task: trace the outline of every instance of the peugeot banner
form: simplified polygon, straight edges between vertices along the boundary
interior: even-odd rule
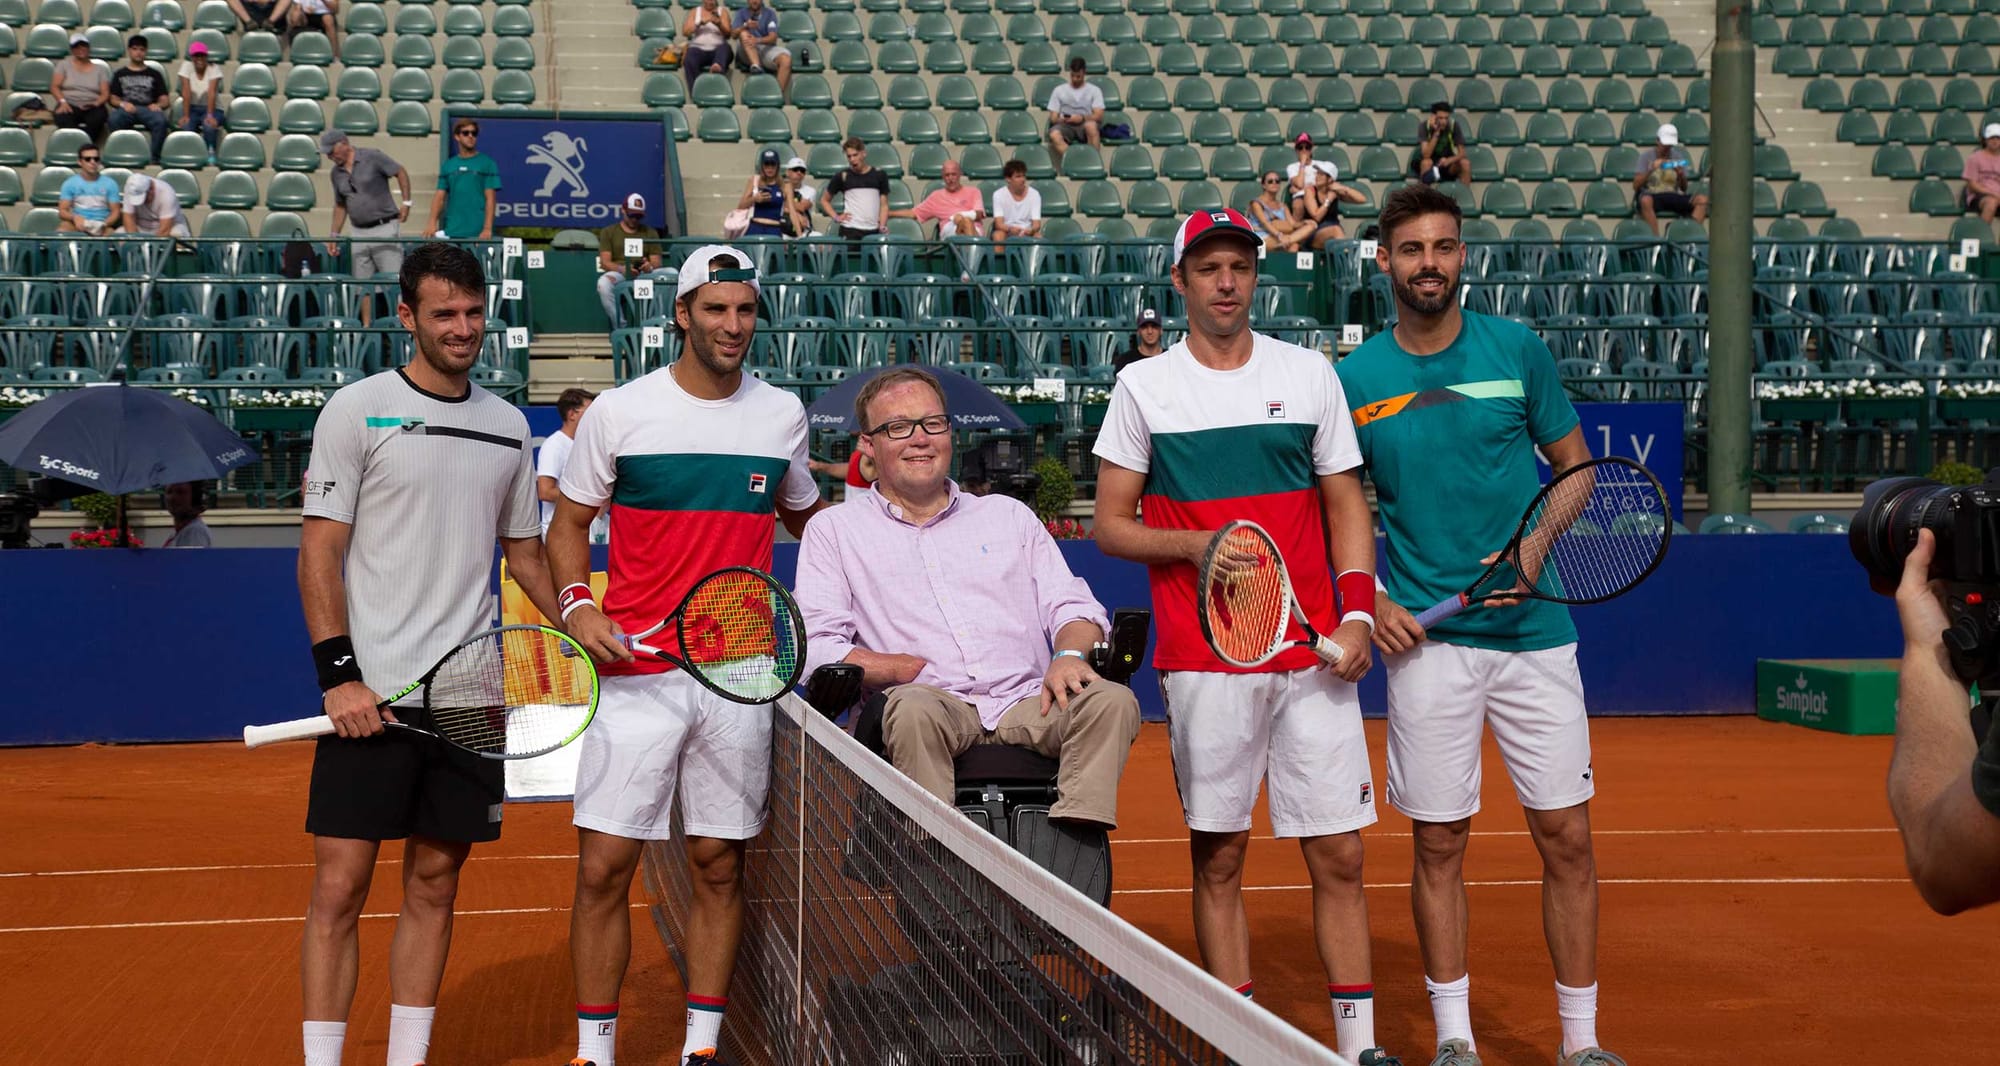
[[[1626,402],[1577,402],[1573,405],[1578,413],[1584,438],[1593,456],[1618,456],[1631,459],[1649,468],[1665,490],[1675,519],[1683,517],[1685,428],[1683,407],[1676,403]],[[1545,459],[1537,452],[1542,480],[1547,481],[1551,473]]]
[[[658,116],[569,118],[535,113],[523,115],[480,112],[479,150],[495,159],[503,184],[496,197],[495,228],[532,227],[599,229],[618,220],[623,199],[635,191],[647,199],[648,224],[670,233],[667,187],[667,128]]]

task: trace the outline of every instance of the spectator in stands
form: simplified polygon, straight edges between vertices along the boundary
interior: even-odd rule
[[[1412,157],[1411,168],[1414,179],[1428,185],[1447,180],[1455,180],[1468,187],[1471,183],[1470,165],[1465,153],[1469,143],[1463,126],[1454,119],[1451,104],[1441,100],[1432,104],[1430,116],[1420,134],[1420,140]]]
[[[844,485],[851,489],[871,487],[877,479],[878,474],[873,460],[857,448],[850,455],[848,460],[840,462],[809,460],[808,467],[817,476],[842,478]]]
[[[339,39],[336,17],[338,0],[293,0],[286,18],[292,34],[314,30],[318,30],[326,35],[334,51],[338,55]]]
[[[1340,222],[1339,206],[1341,202],[1366,203],[1366,196],[1359,191],[1337,181],[1338,167],[1330,163],[1317,164],[1313,172],[1315,180],[1307,189],[1300,203],[1301,217],[1310,221],[1315,228],[1311,238],[1311,247],[1316,250],[1323,248],[1332,241],[1344,239],[1345,234]]]
[[[785,176],[785,188],[790,208],[794,213],[797,236],[808,236],[813,232],[811,216],[817,190],[807,184],[808,172],[804,158],[794,156],[786,163]]]
[[[750,177],[738,204],[738,210],[750,210],[750,220],[745,235],[755,237],[780,237],[796,234],[797,228],[790,206],[780,165],[780,154],[774,149],[765,148],[759,155],[757,171]]]
[[[277,31],[281,26],[288,26],[292,0],[276,0],[270,3],[263,0],[227,0],[227,4],[245,30]]]
[[[911,218],[920,223],[935,221],[939,226],[939,235],[979,236],[983,228],[982,223],[986,216],[982,193],[977,187],[965,183],[961,163],[948,159],[941,166],[942,187],[931,192],[913,208],[908,210],[889,210],[885,216],[893,218]]]
[[[123,229],[129,234],[179,238],[190,238],[192,234],[178,194],[169,183],[136,172],[127,178],[123,191]]]
[[[105,136],[110,83],[109,72],[91,58],[88,38],[80,33],[71,35],[69,58],[56,66],[51,79],[51,91],[55,99],[54,122],[59,128],[83,128],[95,143],[101,143]]]
[[[1025,162],[1015,159],[1005,163],[1002,172],[1004,186],[994,192],[991,236],[996,244],[1003,244],[1010,237],[1039,237],[1043,229],[1042,202],[1039,192],[1029,186]]]
[[[1129,347],[1115,354],[1113,360],[1114,376],[1128,366],[1143,359],[1158,355],[1164,351],[1162,319],[1158,311],[1147,307],[1140,312]]]
[[[1316,161],[1313,157],[1315,145],[1309,134],[1301,133],[1294,141],[1296,161],[1287,165],[1285,173],[1288,197],[1292,201],[1302,200],[1316,181],[1315,171],[1323,171],[1330,177],[1338,179],[1338,166],[1330,161]]]
[[[1673,124],[1661,124],[1657,131],[1657,143],[1638,160],[1634,181],[1636,213],[1656,235],[1662,231],[1657,217],[1663,213],[1689,217],[1698,222],[1705,222],[1710,199],[1705,195],[1688,195],[1691,161],[1685,150],[1680,147],[1678,130]]]
[[[597,292],[606,317],[614,330],[626,325],[621,320],[615,290],[618,283],[658,270],[660,263],[658,246],[650,243],[660,240],[660,233],[646,223],[646,200],[636,191],[624,198],[620,220],[598,231],[600,276],[597,281]],[[638,241],[636,256],[628,242]]]
[[[2000,210],[2000,123],[1991,123],[1984,126],[1981,148],[1969,154],[1963,168],[1962,175],[1965,185],[1961,200],[1963,208],[1968,213],[1976,211],[1984,222],[1991,226]]]
[[[327,129],[320,138],[320,151],[334,163],[330,179],[335,200],[327,249],[330,256],[340,253],[335,239],[350,216],[354,222],[349,273],[358,280],[379,274],[399,274],[404,254],[400,240],[402,223],[406,222],[413,202],[411,179],[401,164],[377,149],[355,149],[346,133],[338,129]],[[388,191],[392,176],[400,189],[400,207]],[[364,304],[362,318],[367,322],[372,306]]]
[[[736,12],[733,19],[732,32],[738,39],[738,58],[754,74],[768,71],[774,74],[783,97],[788,98],[792,69],[791,51],[779,38],[775,11],[759,0],[748,0],[747,5]]]
[[[884,172],[868,165],[866,145],[859,137],[849,137],[842,144],[850,167],[836,175],[821,194],[820,205],[823,212],[837,220],[841,236],[854,240],[886,230],[885,210],[890,181]],[[843,196],[843,209],[835,212],[831,199],[838,194]]]
[[[1117,785],[1139,725],[1138,702],[1127,687],[1103,680],[1088,666],[1087,653],[1107,636],[1108,620],[1086,583],[1074,575],[1042,523],[1023,503],[1003,495],[971,496],[950,480],[952,425],[937,378],[921,368],[901,366],[871,379],[855,402],[863,450],[876,460],[881,479],[813,518],[801,537],[796,595],[808,630],[807,671],[838,661],[862,666],[865,685],[888,690],[883,722],[888,759],[913,782],[949,803],[955,794],[953,760],[977,744],[1017,744],[1059,760],[1058,799],[1048,812],[1052,821],[1106,828],[1116,826]]]
[[[1287,180],[1275,170],[1264,173],[1260,179],[1260,195],[1251,201],[1246,215],[1268,250],[1297,251],[1316,231],[1317,223],[1295,214],[1293,206],[1285,197]]]
[[[442,165],[429,218],[423,232],[454,240],[491,240],[497,192],[502,186],[499,168],[494,160],[478,150],[479,123],[471,117],[458,117],[453,121],[452,136],[458,152]]]
[[[157,162],[170,125],[169,110],[171,98],[167,81],[163,74],[147,62],[148,43],[144,35],[134,34],[127,40],[127,64],[114,72],[111,78],[110,93],[112,105],[107,124],[108,131],[117,131],[138,126],[144,126],[150,134],[152,161]]]
[[[729,59],[729,39],[732,33],[729,16],[720,10],[718,0],[701,0],[700,6],[691,11],[684,22],[681,36],[688,41],[682,57],[682,68],[690,91],[700,74],[705,72],[724,73]]]
[[[1102,90],[1086,81],[1086,62],[1081,56],[1070,60],[1068,82],[1056,86],[1051,92],[1047,105],[1049,120],[1048,140],[1058,164],[1069,145],[1081,139],[1093,147],[1101,146],[1101,121],[1105,111],[1106,103]]]
[[[557,431],[544,439],[536,458],[537,490],[541,512],[540,520],[542,535],[546,535],[561,496],[559,482],[573,446],[578,424],[586,411],[596,397],[596,393],[576,386],[564,390],[558,397],[555,405],[563,422]],[[603,541],[603,534],[608,527],[608,514],[601,510],[591,526],[590,540],[594,543]]]
[[[59,218],[58,232],[80,232],[101,236],[115,229],[121,217],[121,192],[116,182],[102,175],[101,149],[87,144],[78,154],[78,173],[65,180],[60,188],[58,208]]]
[[[182,482],[167,486],[163,491],[163,504],[173,521],[174,532],[160,545],[164,548],[205,548],[213,546],[211,531],[201,516],[206,510],[206,495],[201,482]]]
[[[221,105],[220,88],[223,78],[220,69],[211,62],[208,48],[202,41],[193,41],[187,47],[187,58],[177,71],[184,113],[184,129],[200,133],[208,147],[208,164],[214,166],[216,152],[227,117]]]

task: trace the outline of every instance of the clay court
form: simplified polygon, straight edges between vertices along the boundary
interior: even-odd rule
[[[1620,719],[1594,722],[1599,797],[1593,806],[1603,903],[1601,1036],[1634,1064],[1735,1060],[1776,1063],[1928,1061],[1963,1045],[1968,1020],[1987,1010],[1986,966],[2000,937],[2000,910],[1948,920],[1930,914],[1907,884],[1882,790],[1890,740],[1829,735],[1745,718]],[[298,1058],[297,942],[309,883],[310,842],[301,829],[310,745],[247,751],[235,744],[0,750],[0,779],[8,782],[0,848],[0,1062],[199,1064],[286,1062]],[[433,1066],[563,1063],[575,1047],[566,936],[574,847],[566,803],[510,805],[502,842],[476,851],[462,885],[455,942],[433,1044]],[[1485,803],[1470,856],[1474,1020],[1485,1062],[1498,1066],[1551,1063],[1559,1034],[1539,917],[1539,868],[1497,757],[1488,744]],[[1122,788],[1123,825],[1114,837],[1116,912],[1191,957],[1187,854],[1160,724],[1145,726]],[[1259,1000],[1322,1041],[1333,1028],[1312,943],[1297,846],[1270,840],[1261,819],[1247,879]],[[1407,899],[1409,825],[1388,809],[1367,836],[1380,1038],[1407,1063],[1426,1061],[1431,1029]],[[649,1065],[678,1049],[682,1006],[674,969],[643,913],[635,910],[634,958],[620,1034],[622,1061]],[[386,946],[397,901],[397,871],[389,848],[362,929],[362,968],[346,1062],[380,1063],[387,1034]],[[1381,722],[1368,723],[1380,783]]]

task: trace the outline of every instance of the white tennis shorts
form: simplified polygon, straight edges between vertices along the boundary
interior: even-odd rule
[[[1268,781],[1270,814],[1276,837],[1311,837],[1357,830],[1377,820],[1357,689],[1325,669],[1302,670],[1244,674],[1190,671],[1161,672],[1160,682],[1167,709],[1174,769],[1188,827],[1198,831],[1226,833],[1249,830],[1260,785]]]
[[[759,834],[765,822],[773,711],[768,707],[737,704],[712,693],[678,670],[658,674],[603,677],[598,712],[583,736],[574,801],[574,825],[630,839],[653,840],[669,837],[670,804],[678,788],[684,830],[691,835],[725,839],[749,839]]]
[[[1480,809],[1482,724],[1489,721],[1522,806],[1536,810],[1558,810],[1590,800],[1594,793],[1588,723],[1574,644],[1527,652],[1496,651],[1432,641],[1402,655],[1388,657],[1388,800],[1398,811],[1421,821],[1448,822],[1468,817]]]

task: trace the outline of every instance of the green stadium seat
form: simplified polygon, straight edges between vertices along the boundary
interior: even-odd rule
[[[0,165],[12,167],[28,166],[37,162],[37,154],[32,134],[25,129],[10,127],[0,128]]]
[[[249,97],[269,99],[277,95],[277,84],[271,70],[267,65],[259,63],[247,63],[239,66],[227,87],[231,96],[238,98]]]
[[[495,9],[492,26],[494,35],[501,38],[533,38],[536,33],[536,25],[531,8],[519,6],[502,6]]]
[[[477,5],[465,5],[455,4],[447,8],[443,23],[443,29],[446,36],[481,37],[486,34],[486,23],[483,13]]]
[[[30,30],[22,44],[23,54],[29,57],[48,59],[57,59],[66,57],[68,53],[68,32],[61,28],[53,25],[38,25]]]
[[[1977,134],[1972,119],[1965,112],[1952,109],[1938,112],[1929,139],[1934,142],[1952,144],[1967,144],[1976,142]]]
[[[1875,176],[1903,180],[1913,180],[1923,176],[1909,148],[1901,144],[1885,144],[1877,149],[1871,162],[1871,173]]]
[[[385,64],[386,56],[379,37],[356,34],[351,34],[343,38],[340,51],[342,65],[351,68],[379,68]]]
[[[2000,71],[1989,49],[1983,43],[1969,42],[1959,46],[1952,58],[1951,73],[1961,75],[1990,77]],[[1937,74],[1936,70],[1930,70],[1925,73]],[[1915,66],[1915,51],[1913,50],[1913,67]]]
[[[1566,145],[1557,150],[1552,163],[1552,176],[1558,180],[1588,182],[1599,176],[1598,162],[1586,147],[1575,145]]]
[[[1386,78],[1375,78],[1363,83],[1360,90],[1359,109],[1367,111],[1381,113],[1401,112],[1408,105],[1399,82]]]
[[[1792,180],[1798,177],[1799,173],[1793,166],[1785,149],[1780,145],[1773,143],[1767,143],[1753,147],[1753,168],[1755,176],[1769,180]]]
[[[893,140],[886,116],[880,111],[857,111],[850,115],[846,130],[847,136],[859,138],[869,145],[888,144]]]
[[[1599,81],[1592,100],[1594,110],[1615,113],[1623,113],[1635,111],[1639,106],[1630,81],[1615,78]]]
[[[1789,44],[1811,47],[1819,47],[1827,45],[1831,39],[1823,21],[1816,16],[1802,16],[1793,19],[1787,27],[1785,41]]]
[[[272,119],[267,105],[262,99],[238,97],[232,100],[226,114],[227,127],[230,131],[255,134],[267,131],[272,127]]]
[[[1523,79],[1515,79],[1502,84],[1500,94],[1499,104],[1502,109],[1531,114],[1542,110],[1549,105],[1545,103],[1541,90],[1535,82]]]
[[[331,96],[331,89],[325,68],[309,66],[293,66],[287,74],[284,88],[285,96],[289,99],[323,100]]]
[[[1481,116],[1474,136],[1477,142],[1497,147],[1506,147],[1523,144],[1525,138],[1513,115],[1507,112],[1493,112]],[[1557,118],[1546,114],[1531,117],[1531,123],[1537,118]]]
[[[230,170],[219,174],[211,181],[208,190],[208,202],[211,207],[232,210],[251,210],[259,205],[261,197],[254,175],[244,171]]]
[[[487,65],[487,55],[482,39],[478,37],[446,37],[442,53],[442,64],[448,69],[483,70]],[[391,53],[395,66],[429,68],[436,64],[431,41],[426,38],[400,38]]]
[[[830,85],[823,76],[815,73],[795,74],[791,87],[791,105],[802,110],[824,110],[832,107],[834,98]],[[681,84],[681,76],[677,72],[655,76],[674,79],[677,84]],[[660,94],[662,99],[670,98],[672,92],[661,85]],[[651,106],[678,107],[678,103],[648,104]],[[649,91],[654,87],[650,76],[648,82]]]
[[[697,107],[731,107],[736,103],[732,83],[727,75],[708,72],[697,75],[690,92],[690,103]],[[879,93],[874,106],[880,106]]]
[[[1124,215],[1124,205],[1117,186],[1106,180],[1092,180],[1084,183],[1078,192],[1076,203],[1077,213],[1089,218],[1118,218]]]
[[[296,65],[331,66],[335,57],[332,46],[325,34],[317,31],[305,31],[293,36],[290,47],[290,62]],[[413,44],[421,43],[426,56],[430,55],[429,43],[420,38],[398,39],[396,51],[399,57],[396,65],[430,66],[430,62],[405,62],[400,58],[404,53],[405,40]],[[249,38],[246,34],[244,48],[248,47]]]
[[[1856,46],[1863,46],[1873,43],[1876,39],[1870,28],[1870,22],[1858,15],[1848,14],[1836,19],[1833,24],[1826,32],[1826,42]]]
[[[438,21],[428,6],[402,4],[393,23],[394,32],[400,36],[434,36],[438,31]],[[665,16],[664,12],[655,10],[641,13],[639,24],[642,28],[649,22],[646,15]],[[353,25],[354,10],[350,10],[347,15],[347,29],[349,33],[357,32]],[[660,22],[666,19],[657,17],[649,21]],[[357,5],[378,8],[379,15],[379,5]],[[451,10],[460,10],[454,6]]]
[[[1267,103],[1270,108],[1286,112],[1307,111],[1313,108],[1311,97],[1303,82],[1290,77],[1268,81],[1269,97]]]
[[[1953,180],[1958,180],[1963,172],[1964,160],[1959,148],[1949,144],[1935,144],[1926,148],[1921,165],[1921,176]],[[1912,177],[1917,175],[1896,175]]]
[[[1144,218],[1174,218],[1177,214],[1175,204],[1171,193],[1166,186],[1157,181],[1148,180],[1134,183],[1127,196],[1126,210],[1133,215]],[[1090,211],[1086,210],[1084,214],[1089,215]]]
[[[75,173],[70,167],[44,165],[43,169],[33,177],[29,200],[35,206],[54,207],[60,203],[60,187]]]
[[[1692,78],[1702,73],[1698,60],[1689,46],[1677,42],[1665,45],[1658,52],[1655,73],[1660,77]]]
[[[886,73],[898,74],[905,73],[916,73],[922,70],[922,66],[912,44],[906,40],[883,43],[878,46],[875,57],[876,68]]]
[[[1449,92],[1442,81],[1436,78],[1423,78],[1412,83],[1409,88],[1407,99],[1410,108],[1421,113],[1427,113],[1434,104],[1449,101]]]
[[[271,209],[301,212],[310,211],[316,202],[315,186],[311,177],[303,173],[285,172],[276,174],[271,178],[265,193],[265,203]]]
[[[750,141],[760,144],[790,143],[793,135],[791,122],[782,108],[756,108],[751,110],[744,132]]]
[[[1595,217],[1604,218],[1626,217],[1632,214],[1633,208],[1629,178],[1622,182],[1608,179],[1599,181],[1586,186],[1581,207],[1582,213]],[[1569,238],[1566,230],[1565,239]]]
[[[1113,178],[1128,181],[1146,180],[1158,177],[1150,151],[1140,145],[1126,145],[1113,150],[1109,172]]]
[[[354,136],[371,136],[377,133],[380,127],[380,118],[372,101],[350,100],[337,103],[332,120],[332,126]]]
[[[43,153],[43,162],[65,166],[74,166],[77,161],[77,156],[82,147],[90,143],[88,132],[77,128],[58,129],[52,132],[45,143]]]
[[[1783,213],[1774,189],[1770,184],[1761,180],[1755,180],[1753,184],[1752,209],[1754,217],[1765,218],[1776,217]]]
[[[136,169],[147,167],[152,161],[151,142],[148,134],[140,130],[129,129],[111,132],[102,144],[102,154],[105,167]]]
[[[1503,180],[1485,185],[1481,205],[1481,212],[1503,218],[1521,218],[1529,215],[1527,198],[1521,186],[1512,181]],[[1566,193],[1569,188],[1565,185],[1552,185],[1547,188],[1560,188]],[[1539,198],[1540,186],[1537,190]]]
[[[279,139],[272,156],[272,166],[279,171],[310,173],[316,172],[320,165],[322,157],[319,153],[315,139],[306,135],[283,135]]]
[[[446,70],[438,96],[446,104],[478,104],[485,101],[487,90],[480,70]],[[680,73],[676,72],[667,76],[674,78],[677,86],[684,85]],[[428,84],[428,72],[414,71],[424,74]],[[398,71],[398,76],[411,71]]]
[[[1181,121],[1179,116],[1169,111],[1148,113],[1144,121],[1141,132],[1141,138],[1147,145],[1162,146],[1187,143],[1187,132]]]
[[[1521,69],[1523,74],[1535,77],[1561,77],[1567,70],[1561,50],[1549,45],[1539,43],[1524,49],[1521,59]]]
[[[1644,60],[1642,69],[1614,68],[1610,58],[1601,47],[1586,43],[1570,49],[1565,69],[1569,74],[1583,78],[1604,78],[1616,73],[1622,76],[1647,77],[1653,73],[1650,61],[1642,46],[1639,53]]]
[[[1245,114],[1239,121],[1236,137],[1241,143],[1257,146],[1275,145],[1288,142],[1275,114],[1267,112]]]
[[[326,115],[318,100],[306,99],[293,99],[286,101],[279,113],[277,128],[282,133],[298,133],[319,134],[326,126]]]
[[[1363,146],[1381,143],[1382,139],[1372,115],[1366,112],[1342,113],[1336,121],[1334,139],[1341,144],[1352,146]]]
[[[392,105],[387,114],[386,121],[387,132],[393,137],[429,137],[433,131],[432,116],[427,106],[411,102],[400,102]]]
[[[837,117],[829,110],[800,111],[797,123],[796,137],[804,143],[816,145],[837,144],[844,139],[844,133]]]
[[[382,96],[382,86],[379,74],[374,69],[349,67],[341,72],[334,94],[341,100],[357,100],[374,101]]]
[[[913,111],[901,113],[896,128],[896,140],[904,144],[917,145],[940,144],[944,138],[935,115],[929,111]]]

